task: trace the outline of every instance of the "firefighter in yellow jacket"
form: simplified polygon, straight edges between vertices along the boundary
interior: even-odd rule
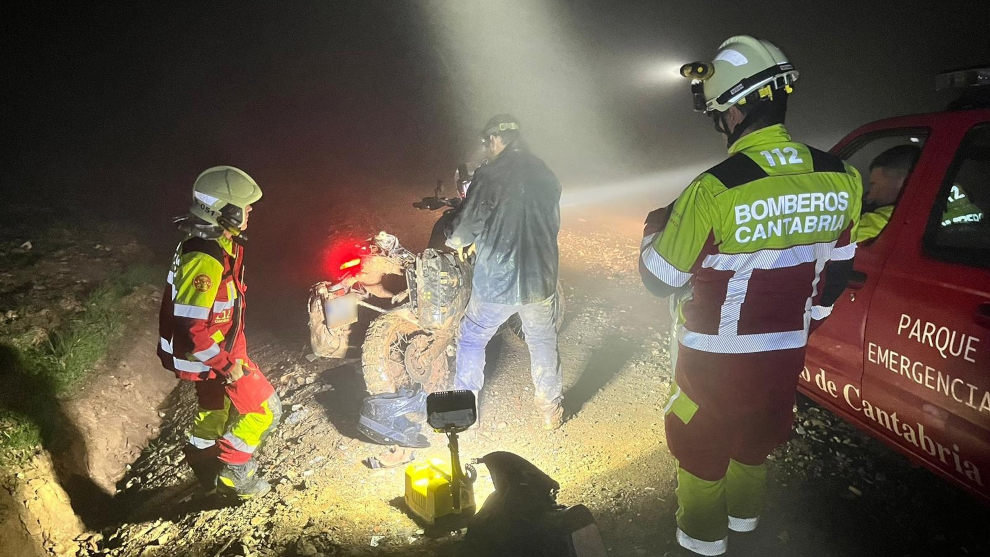
[[[228,166],[218,166],[204,170],[193,184],[193,203],[188,215],[175,219],[179,229],[187,235],[176,249],[163,295],[160,313],[160,340],[157,352],[165,368],[174,372],[179,379],[195,382],[199,408],[184,452],[187,461],[204,487],[243,499],[260,496],[271,490],[269,484],[258,475],[254,454],[264,438],[279,423],[281,404],[272,386],[247,354],[245,333],[244,233],[252,207],[262,196],[261,189],[251,177],[240,169]]]
[[[677,461],[677,542],[696,555],[721,555],[727,551],[729,531],[748,532],[756,529],[764,499],[766,475],[765,460],[772,449],[789,438],[797,380],[802,369],[808,333],[830,313],[831,306],[844,287],[856,246],[853,240],[860,212],[862,185],[857,171],[832,155],[792,140],[783,124],[787,99],[799,74],[776,45],[748,36],[735,36],[721,44],[713,62],[687,64],[681,72],[691,79],[696,109],[709,115],[727,140],[729,157],[696,178],[670,207],[648,215],[639,268],[646,287],[659,296],[677,295],[677,350],[672,395],[664,408],[667,442]]]

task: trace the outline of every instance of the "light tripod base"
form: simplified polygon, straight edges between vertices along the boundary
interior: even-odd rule
[[[460,480],[460,508],[455,507],[451,486],[453,482],[450,463],[440,458],[418,459],[405,468],[405,502],[410,511],[428,525],[433,526],[442,518],[455,515],[466,518],[473,516],[475,509],[474,491],[470,482]]]

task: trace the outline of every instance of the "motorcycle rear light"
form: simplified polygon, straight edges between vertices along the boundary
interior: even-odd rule
[[[340,270],[345,270],[357,266],[361,264],[361,258],[355,258],[344,263],[340,265]]]
[[[323,262],[322,267],[334,282],[345,276],[359,272],[362,264],[362,258],[368,255],[370,250],[366,244],[354,239],[348,238],[334,242],[323,250]]]

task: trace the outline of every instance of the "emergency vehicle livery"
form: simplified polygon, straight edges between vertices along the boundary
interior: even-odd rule
[[[828,320],[811,336],[799,388],[804,394],[979,498],[990,502],[990,221],[990,108],[893,118],[868,124],[843,139],[832,151],[860,170],[868,189],[869,166],[878,154],[903,144],[920,147],[919,157],[903,186],[888,222],[874,238],[857,246],[853,276]]]

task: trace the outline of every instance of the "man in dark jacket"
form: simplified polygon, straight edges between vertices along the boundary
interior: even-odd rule
[[[546,429],[555,429],[562,424],[562,377],[559,363],[554,315],[557,276],[560,184],[544,162],[530,153],[521,141],[518,121],[510,115],[502,114],[490,119],[481,133],[490,161],[475,172],[471,188],[453,223],[447,245],[464,253],[476,252],[471,299],[461,324],[457,350],[455,389],[471,389],[476,395],[483,388],[486,345],[502,324],[514,314],[519,313],[530,352],[536,403]]]

